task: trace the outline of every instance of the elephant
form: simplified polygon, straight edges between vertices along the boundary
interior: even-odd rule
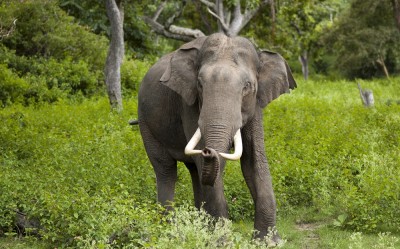
[[[254,236],[263,239],[276,224],[276,203],[264,147],[263,110],[271,101],[297,87],[290,68],[281,55],[268,51],[258,51],[253,43],[242,37],[229,37],[221,33],[216,33],[209,36],[201,37],[183,45],[179,49],[160,58],[149,70],[142,80],[138,96],[138,122],[145,149],[156,175],[157,199],[168,210],[172,209],[170,204],[174,199],[175,186],[177,179],[177,161],[183,162],[190,173],[196,208],[203,208],[214,217],[228,217],[227,203],[224,195],[223,172],[227,160],[240,160],[242,173],[255,204],[254,228],[257,231]],[[281,240],[277,233],[272,240]]]

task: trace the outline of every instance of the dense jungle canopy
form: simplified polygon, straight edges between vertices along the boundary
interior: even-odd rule
[[[400,73],[400,48],[399,1],[347,0],[289,0],[215,1],[197,0],[175,1],[145,0],[141,1],[119,0],[119,4],[123,5],[123,24],[125,51],[124,62],[121,69],[122,88],[126,90],[136,90],[142,77],[149,65],[162,55],[176,48],[186,41],[200,35],[207,35],[218,31],[233,35],[237,34],[248,38],[254,42],[257,47],[279,52],[288,60],[294,72],[307,78],[316,75],[324,75],[334,79],[345,77],[351,79],[358,78],[389,77]],[[71,0],[24,0],[20,1],[2,0],[0,4],[0,99],[3,105],[15,102],[53,102],[63,96],[79,95],[90,96],[104,91],[104,75],[103,71],[109,43],[110,27],[105,1],[89,0],[85,1]]]

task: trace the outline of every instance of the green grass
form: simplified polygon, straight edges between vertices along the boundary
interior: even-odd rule
[[[197,214],[183,210],[178,214],[196,224],[203,233],[196,238],[192,225],[184,225],[180,234],[186,239],[171,237],[172,228],[155,204],[156,194],[154,173],[145,153],[138,128],[129,126],[127,121],[137,116],[137,100],[135,96],[125,99],[123,113],[109,113],[108,100],[104,97],[88,100],[61,100],[57,103],[29,106],[13,105],[0,110],[0,187],[0,235],[9,234],[0,240],[0,248],[70,247],[75,248],[107,248],[109,239],[113,236],[116,247],[148,247],[172,243],[179,245],[197,245],[197,240],[207,241],[220,231],[227,238],[221,242],[238,249],[240,245],[257,246],[249,242],[252,226],[253,202],[241,173],[238,163],[228,163],[225,172],[225,192],[233,225],[227,224],[214,233],[214,228],[200,225]],[[382,80],[362,82],[362,86],[374,90],[376,104],[374,108],[363,108],[355,82],[299,81],[299,87],[291,94],[282,96],[266,108],[264,117],[266,149],[278,205],[278,229],[286,243],[284,248],[390,248],[391,240],[399,238],[400,216],[400,106],[395,102],[400,99],[400,83],[395,79],[390,82]],[[176,207],[184,207],[193,200],[189,173],[181,163],[178,170],[179,178],[176,190]],[[40,220],[41,229],[27,229],[26,234],[40,233],[41,239],[37,242],[31,236],[16,241],[15,213],[17,211],[27,214],[28,220]]]
[[[333,226],[334,220],[332,217],[327,217],[309,208],[299,208],[289,215],[278,215],[278,220],[277,224],[280,235],[284,241],[282,248],[289,249],[333,249],[356,248],[400,248],[400,235],[388,233],[365,233],[348,230],[344,230]],[[252,221],[242,221],[234,223],[234,230],[243,234],[248,234],[248,231],[252,229],[253,225]]]
[[[364,233],[336,228],[332,226],[333,219],[325,217],[308,208],[299,208],[290,215],[279,216],[278,221],[279,232],[283,240],[283,242],[280,248],[291,249],[330,249],[357,248],[361,249],[366,248],[379,248],[383,249],[400,248],[400,237],[398,234],[382,233]],[[41,241],[31,237],[18,238],[10,237],[0,238],[0,249],[6,248],[25,249],[38,249],[53,248],[52,244]],[[233,235],[237,248],[249,248],[245,246],[253,246],[250,240],[253,223],[249,221],[238,221],[234,223],[230,231]],[[188,242],[189,246],[202,239],[198,232],[201,228],[197,228],[193,231],[201,238],[197,239],[192,237]],[[162,243],[158,248],[169,248],[168,244]],[[175,241],[174,245],[178,248],[184,243]],[[196,248],[194,247],[183,247],[186,248]]]
[[[12,238],[0,238],[0,249],[43,249],[51,247],[49,246],[51,245],[45,243],[45,242],[36,241],[31,238],[16,238],[10,237]]]

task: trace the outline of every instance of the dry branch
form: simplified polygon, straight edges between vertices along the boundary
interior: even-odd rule
[[[190,41],[201,36],[205,36],[203,32],[197,29],[186,28],[175,25],[173,25],[174,21],[181,16],[184,8],[182,7],[171,16],[167,20],[163,25],[157,21],[160,15],[164,9],[167,1],[163,1],[158,7],[156,12],[152,18],[145,16],[144,15],[143,19],[151,28],[154,32],[165,37],[183,41]]]
[[[218,31],[224,33],[228,36],[236,36],[242,30],[261,8],[270,3],[271,8],[274,8],[274,0],[262,0],[255,9],[246,8],[243,14],[241,8],[240,1],[238,1],[234,8],[230,10],[224,7],[223,0],[216,0],[213,2],[206,0],[199,0],[195,3],[204,5],[210,14],[217,19],[218,25]],[[178,10],[162,24],[158,20],[158,19],[165,7],[167,1],[163,1],[158,7],[152,18],[145,16],[143,19],[151,28],[155,32],[160,35],[170,38],[185,41],[189,41],[205,35],[201,30],[178,26],[173,24],[176,19],[181,16],[184,8],[183,7]],[[183,4],[187,4],[185,0]]]
[[[13,23],[12,23],[11,27],[7,28],[3,28],[3,27],[0,23],[0,40],[4,39],[2,38],[6,38],[8,37],[12,34],[16,27],[16,23],[17,19],[14,19]]]

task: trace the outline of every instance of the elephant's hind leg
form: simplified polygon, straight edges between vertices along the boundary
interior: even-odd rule
[[[168,152],[159,141],[155,139],[145,124],[141,124],[140,129],[144,143],[145,147],[147,153],[156,175],[157,189],[157,198],[160,203],[168,209],[172,209],[171,205],[174,199],[175,185],[177,178],[177,162]]]

